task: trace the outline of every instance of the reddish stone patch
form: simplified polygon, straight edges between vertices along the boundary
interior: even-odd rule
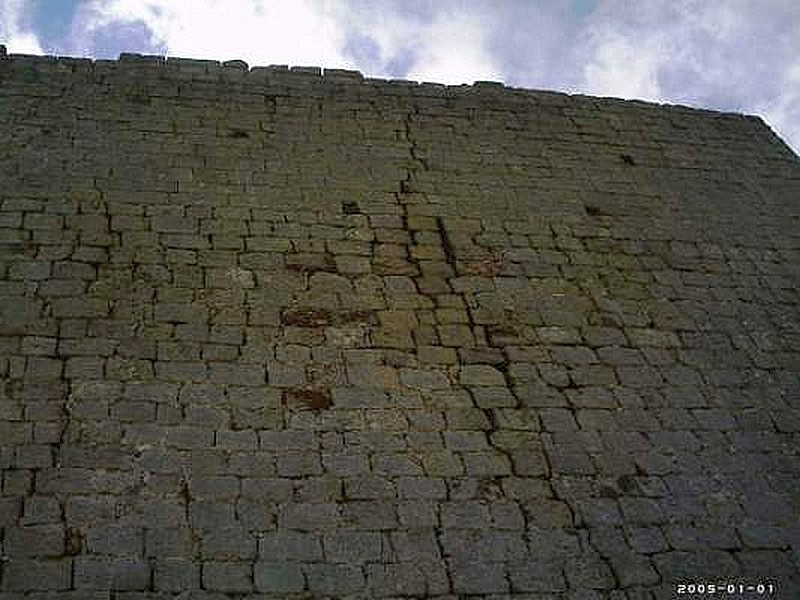
[[[466,261],[458,260],[458,272],[462,275],[489,276],[494,276],[500,273],[502,269],[502,263],[497,260],[488,260]]]

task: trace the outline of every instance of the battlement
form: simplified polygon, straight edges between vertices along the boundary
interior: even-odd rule
[[[647,111],[669,111],[675,113],[701,114],[724,119],[744,119],[763,123],[758,116],[664,103],[598,97],[508,86],[497,81],[476,81],[471,84],[447,85],[441,83],[367,77],[359,71],[308,66],[271,65],[267,66],[250,66],[243,60],[221,61],[128,53],[121,53],[118,60],[109,60],[55,56],[7,54],[4,45],[0,51],[0,58],[8,61],[0,69],[12,72],[25,71],[30,77],[37,73],[50,76],[67,75],[92,76],[96,81],[147,80],[170,81],[185,84],[189,82],[220,83],[242,90],[257,91],[267,94],[310,94],[351,92],[363,95],[378,94],[392,96],[471,99],[515,101],[521,104],[543,103],[548,105],[598,110],[610,107],[622,107]]]

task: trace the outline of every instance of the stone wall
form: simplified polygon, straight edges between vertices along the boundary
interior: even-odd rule
[[[401,597],[637,600],[674,597],[678,582],[772,584],[779,598],[800,598],[800,160],[757,118],[685,108],[512,89],[491,82],[459,87],[366,79],[354,72],[124,55],[114,62],[10,55],[0,57],[0,599],[176,599]]]

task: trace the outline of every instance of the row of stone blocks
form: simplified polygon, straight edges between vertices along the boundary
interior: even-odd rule
[[[272,65],[249,67],[245,61],[239,60],[218,61],[131,53],[121,53],[118,60],[94,60],[86,58],[16,54],[8,54],[5,46],[0,46],[0,59],[23,61],[40,69],[69,72],[90,71],[100,72],[116,68],[157,69],[161,78],[211,81],[248,79],[255,82],[262,81],[291,84],[302,87],[317,84],[365,84],[388,85],[395,87],[419,87],[429,92],[451,90],[505,90],[503,83],[487,81],[477,81],[472,85],[450,86],[434,83],[422,83],[398,79],[389,80],[366,78],[358,70],[336,69],[307,66]]]
[[[544,102],[550,107],[575,108],[576,102],[585,108],[595,109],[626,106],[629,110],[634,107],[649,112],[667,109],[678,114],[694,115],[705,113],[727,119],[736,118],[762,122],[758,117],[675,105],[664,105],[636,100],[622,100],[614,98],[599,98],[576,94],[512,87],[501,82],[476,80],[473,84],[449,85],[400,79],[366,78],[357,70],[323,68],[314,66],[290,66],[286,65],[252,66],[241,60],[218,61],[121,52],[118,60],[95,60],[87,58],[9,54],[5,46],[0,46],[0,60],[5,59],[41,73],[92,73],[96,77],[141,77],[183,82],[232,83],[276,86],[306,94],[319,89],[340,89],[342,85],[358,86],[359,93],[368,90],[387,95],[424,97],[467,98],[478,96],[489,101],[498,100],[528,103]]]

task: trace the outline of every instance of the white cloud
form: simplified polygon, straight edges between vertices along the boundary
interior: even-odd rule
[[[9,53],[32,54],[43,54],[43,49],[36,34],[32,31],[27,30],[24,26],[23,21],[25,7],[22,0],[0,0],[0,40],[6,46]]]
[[[642,99],[654,101],[661,101],[661,90],[658,80],[657,74],[663,55],[658,43],[652,43],[645,46],[637,46],[620,36],[608,36],[599,43],[593,60],[585,68],[585,91],[592,95]]]
[[[465,10],[456,3],[436,4],[430,14],[422,14],[403,2],[358,5],[358,0],[347,2],[331,0],[260,0],[252,2],[212,0],[93,0],[82,9],[79,27],[75,30],[73,44],[87,54],[92,54],[92,40],[95,32],[122,24],[141,23],[152,33],[153,45],[166,47],[167,55],[219,59],[242,59],[254,65],[283,64],[351,68],[359,68],[354,56],[346,50],[349,35],[360,33],[376,45],[379,53],[377,71],[367,72],[369,76],[404,77],[411,79],[447,83],[470,83],[478,79],[502,79],[503,75],[487,46],[487,36],[492,30],[485,12]],[[390,72],[398,56],[406,56],[404,73]]]
[[[407,5],[400,3],[379,3],[372,8],[362,11],[351,5],[348,21],[349,28],[366,36],[377,44],[383,69],[388,67],[393,59],[399,56],[406,56],[405,73],[386,73],[390,77],[404,77],[411,80],[453,84],[472,83],[476,80],[499,80],[503,78],[503,74],[488,46],[489,37],[494,29],[494,20],[477,6],[465,3],[437,2],[431,11],[421,14],[409,10]]]
[[[161,0],[95,0],[91,3],[88,17],[82,29],[89,33],[116,24],[141,22],[151,31],[154,43],[166,47],[168,56],[223,59],[241,59],[256,65],[278,64],[307,65],[320,65],[332,67],[353,67],[341,50],[344,33],[334,17],[334,9],[330,2],[309,0],[243,2],[215,0],[173,0],[168,2]]]
[[[482,19],[480,14],[470,15],[464,12],[447,11],[438,13],[434,21],[420,32],[418,54],[420,58],[412,67],[407,77],[413,80],[437,82],[449,84],[472,83],[477,80],[501,80],[504,76],[487,48],[487,35],[492,29],[491,24]]]
[[[778,134],[793,148],[796,153],[800,154],[800,59],[798,62],[786,69],[782,82],[783,93],[773,98],[768,99],[755,106],[755,112],[763,116]]]
[[[583,62],[583,82],[577,87],[587,93],[674,103],[720,110],[761,114],[796,149],[800,148],[800,56],[800,14],[793,0],[775,0],[769,3],[755,3],[742,0],[672,0],[668,2],[645,2],[630,0],[602,0],[587,21],[585,45],[578,54]]]

